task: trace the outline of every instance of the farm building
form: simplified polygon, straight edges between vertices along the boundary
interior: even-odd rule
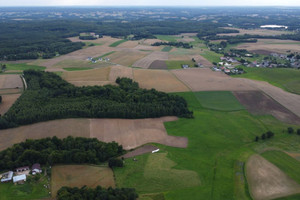
[[[22,172],[20,173],[25,172],[30,170],[29,166],[23,166],[25,167],[20,167],[16,169],[16,172],[18,173]]]
[[[36,163],[32,166],[32,174],[34,175],[38,173],[41,173],[42,171],[41,166],[40,168],[40,164]]]
[[[184,65],[183,63],[182,68],[185,69],[189,68],[189,65],[185,64]]]
[[[24,174],[20,175],[18,175],[13,177],[13,183],[18,184],[24,184],[24,183],[26,180],[26,175]]]
[[[8,171],[10,172],[7,172],[3,174],[2,173],[2,177],[1,181],[2,183],[11,181],[13,176],[13,172],[12,171]]]

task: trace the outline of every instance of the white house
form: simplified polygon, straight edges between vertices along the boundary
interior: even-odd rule
[[[23,184],[26,180],[26,175],[24,174],[16,176],[13,177],[13,183],[18,184]]]
[[[40,164],[36,163],[32,166],[32,174],[34,175],[38,173],[42,173],[42,168],[41,170]]]
[[[8,171],[10,172],[7,172],[3,174],[2,173],[2,177],[1,182],[4,183],[2,182],[7,182],[11,181],[13,176],[13,172],[12,171]]]

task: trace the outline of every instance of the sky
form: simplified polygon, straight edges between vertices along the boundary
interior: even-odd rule
[[[92,6],[90,5],[99,6],[300,6],[300,0],[0,0],[0,6]]]

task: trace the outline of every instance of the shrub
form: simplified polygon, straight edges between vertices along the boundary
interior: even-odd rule
[[[110,160],[109,158],[108,164],[110,168],[117,167],[123,167],[123,161],[120,159],[115,158],[111,158]]]

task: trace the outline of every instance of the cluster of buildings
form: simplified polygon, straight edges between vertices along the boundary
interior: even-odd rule
[[[30,171],[32,175],[35,175],[42,172],[42,170],[40,164],[37,163],[33,165],[32,164],[31,171],[29,166],[20,167],[15,170],[15,172],[11,171],[6,172],[0,175],[1,183],[11,182],[11,181],[15,184],[22,184],[26,182],[26,178],[30,173]]]
[[[108,62],[111,60],[108,58],[101,58],[103,57],[98,58],[88,57],[87,60],[92,62],[93,63],[97,63],[98,61],[102,62],[100,61]]]

